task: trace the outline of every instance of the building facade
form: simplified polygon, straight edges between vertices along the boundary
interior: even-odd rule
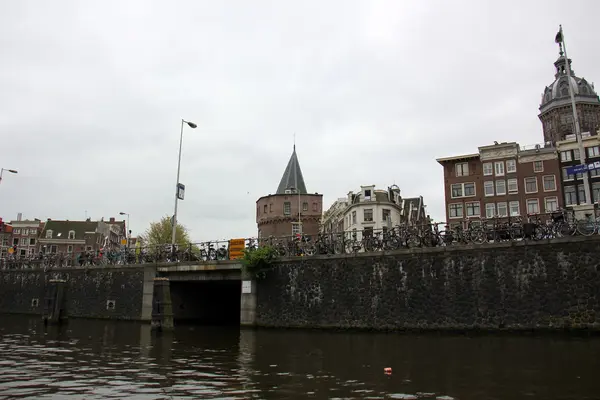
[[[48,219],[39,237],[39,251],[44,254],[54,254],[61,253],[76,256],[85,252],[96,252],[103,248],[106,237],[98,230],[99,222],[89,220],[83,221],[73,221],[65,220],[61,221]]]
[[[557,142],[557,148],[559,156],[562,180],[562,190],[564,198],[564,202],[566,206],[574,206],[586,203],[583,173],[588,174],[588,179],[590,187],[590,192],[592,197],[591,202],[596,204],[600,199],[600,169],[592,169],[586,172],[573,175],[568,173],[568,168],[577,165],[581,164],[581,160],[578,143],[574,135],[568,135],[564,140]],[[600,168],[600,138],[597,134],[593,136],[585,132],[582,136],[582,140],[586,154],[586,164],[595,164]]]
[[[567,76],[566,59],[561,49],[559,57],[555,62],[555,80],[543,90],[539,118],[542,124],[544,140],[555,145],[559,141],[565,140],[567,136],[575,133],[573,115],[569,89],[569,79],[574,91],[577,112],[582,132],[588,132],[592,135],[597,135],[600,127],[600,100],[593,85],[584,78],[577,77],[571,68],[571,76]],[[568,59],[569,67],[572,63],[572,59]]]
[[[446,214],[447,223],[452,226],[465,224],[466,219],[478,221],[484,219],[518,217],[525,217],[529,215],[550,213],[564,206],[560,188],[561,171],[556,148],[549,144],[533,146],[529,148],[521,147],[514,141],[479,147],[477,153],[437,159],[444,169],[444,179]]]
[[[12,244],[14,252],[13,254],[17,257],[31,257],[36,255],[38,250],[38,240],[39,234],[44,224],[39,219],[29,220],[21,220],[19,213],[19,218],[8,223],[12,226]]]
[[[294,145],[294,149],[277,189],[276,193],[261,197],[256,201],[256,218],[259,238],[289,236],[298,234],[315,235],[319,232],[322,213],[322,194],[308,194]]]
[[[346,198],[341,198],[335,201],[331,207],[325,212],[322,233],[357,232],[359,238],[365,235],[370,235],[375,231],[382,231],[403,224],[420,224],[429,222],[425,209],[426,208],[422,196],[414,198],[402,198],[399,187],[394,184],[386,190],[377,190],[374,185],[362,186],[359,192],[350,191]]]

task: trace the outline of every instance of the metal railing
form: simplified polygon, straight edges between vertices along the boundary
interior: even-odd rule
[[[525,218],[519,217],[498,217],[480,221],[472,220],[462,220],[458,226],[450,226],[445,223],[434,223],[422,225],[400,225],[389,229],[352,231],[312,235],[298,235],[281,237],[255,238],[244,239],[244,248],[249,251],[268,245],[273,247],[279,257],[305,257],[330,254],[353,254],[367,252],[376,252],[415,248],[472,245],[480,245],[511,241],[536,241],[576,235],[591,236],[600,232],[600,218],[594,215],[585,220],[576,221],[571,211],[561,210],[554,213],[530,215]],[[156,263],[177,263],[227,260],[231,258],[228,240],[193,243],[186,246],[173,246],[169,244],[117,250],[104,252],[86,252],[78,254],[47,254],[26,258],[0,258],[0,269],[53,268],[75,266],[110,266]],[[239,242],[236,248],[239,257]]]

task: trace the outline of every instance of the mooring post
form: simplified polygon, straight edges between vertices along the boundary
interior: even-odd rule
[[[167,278],[159,277],[154,279],[153,303],[151,327],[156,330],[165,331],[169,331],[174,330],[173,313],[170,289],[170,283]]]
[[[48,283],[45,294],[43,319],[45,324],[60,324],[67,321],[68,317],[67,306],[67,287],[66,280],[58,279],[51,279]]]

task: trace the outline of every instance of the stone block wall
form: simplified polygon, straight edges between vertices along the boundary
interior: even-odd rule
[[[80,268],[65,268],[48,271],[38,270],[0,270],[0,313],[42,314],[46,287],[50,279],[65,279],[67,283],[67,307],[69,317],[128,319],[138,320],[142,318],[142,312],[144,284],[144,266],[128,266],[124,267]],[[108,300],[113,302],[114,308],[107,305]]]
[[[583,238],[575,237],[535,243],[502,243],[478,246],[407,250],[387,253],[313,257],[279,261],[264,279],[257,281],[256,326],[284,327],[452,330],[478,329],[489,330],[514,329],[559,329],[582,328],[600,330],[600,237]]]

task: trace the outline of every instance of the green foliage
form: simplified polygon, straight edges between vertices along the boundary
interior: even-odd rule
[[[244,256],[242,260],[242,264],[246,272],[256,278],[264,278],[267,270],[271,268],[273,262],[277,257],[277,252],[275,248],[267,245],[255,249],[244,249]]]
[[[164,216],[157,222],[152,222],[149,227],[142,236],[142,241],[145,246],[156,246],[164,244],[170,244],[172,237],[172,229],[171,218],[168,216]],[[180,246],[188,246],[190,243],[189,233],[186,227],[179,223],[177,223],[176,236],[176,244]]]

